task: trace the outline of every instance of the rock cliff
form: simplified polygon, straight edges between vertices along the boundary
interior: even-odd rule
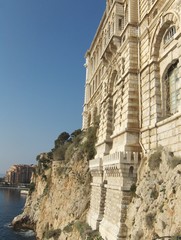
[[[23,214],[14,219],[14,228],[19,227],[32,228],[36,231],[37,239],[44,240],[48,239],[63,240],[85,240],[102,239],[97,232],[90,229],[86,223],[86,215],[89,208],[90,188],[91,179],[88,167],[87,157],[80,154],[78,147],[69,161],[59,161],[50,159],[46,153],[39,157],[38,166],[33,176],[29,195],[27,199]],[[180,217],[181,213],[181,159],[175,156],[171,153],[160,147],[142,159],[138,172],[138,176],[137,183],[131,187],[132,197],[127,213],[126,225],[128,229],[127,239],[136,240],[143,240],[162,239],[166,236],[169,239],[177,239],[176,237],[181,236],[181,221]]]
[[[70,162],[66,163],[58,161],[52,162],[51,167],[44,170],[43,174],[38,175],[34,175],[30,195],[28,196],[23,214],[17,217],[14,221],[20,220],[21,224],[25,227],[33,228],[36,231],[37,239],[79,239],[79,232],[74,231],[72,238],[71,236],[74,226],[74,222],[83,221],[89,204],[90,182],[90,177],[88,171],[88,165],[86,160],[73,161],[75,160],[73,158]]]
[[[127,213],[127,220],[128,234],[127,239],[136,240],[142,240],[149,239],[147,240],[158,239],[178,239],[179,235],[181,237],[181,185],[181,159],[172,155],[174,154],[165,150],[166,149],[159,148],[148,156],[143,159],[138,172],[138,178],[136,186],[136,190],[133,194],[133,197]]]
[[[92,137],[85,137],[85,133],[80,135],[78,140],[72,142],[68,141],[62,143],[59,139],[55,141],[55,148],[52,152],[40,154],[37,158],[38,162],[38,165],[34,174],[33,175],[29,194],[27,198],[24,210],[22,214],[16,217],[13,221],[13,225],[15,229],[22,228],[29,228],[35,231],[38,240],[44,240],[48,239],[63,240],[94,239],[99,239],[97,231],[92,231],[86,223],[86,215],[90,199],[90,176],[88,166],[86,145],[88,140],[92,141]],[[63,160],[59,160],[60,155],[65,157],[65,153],[70,155]],[[80,142],[84,137],[82,145]],[[65,145],[69,145],[67,146],[65,152]]]

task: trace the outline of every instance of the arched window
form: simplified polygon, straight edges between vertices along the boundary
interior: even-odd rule
[[[164,39],[164,44],[166,44],[172,40],[174,35],[175,35],[176,31],[176,30],[175,26],[171,26],[167,31],[165,34]]]
[[[133,177],[134,169],[134,167],[132,165],[129,169],[129,177]]]
[[[165,104],[166,116],[169,116],[177,112],[179,108],[180,98],[180,84],[178,70],[178,61],[175,62],[175,63],[170,66],[165,75],[164,82],[164,86]]]
[[[116,88],[116,84],[118,80],[118,75],[116,70],[114,70],[111,76],[111,77],[109,85],[109,93],[112,93],[110,94],[114,93],[114,92]]]

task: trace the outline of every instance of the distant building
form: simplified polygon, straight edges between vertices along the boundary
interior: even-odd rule
[[[22,183],[25,184],[30,183],[31,178],[33,170],[34,170],[34,166],[32,165],[12,165],[9,170],[6,172],[5,181],[6,182],[10,184],[18,184]]]

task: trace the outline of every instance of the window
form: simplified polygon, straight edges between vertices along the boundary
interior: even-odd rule
[[[176,31],[176,30],[175,26],[173,26],[169,28],[164,37],[164,44],[165,44],[171,41],[172,40],[174,35],[175,35]]]
[[[134,167],[132,165],[129,169],[129,177],[133,177],[134,169]]]
[[[116,117],[116,116],[118,108],[118,105],[117,100],[116,100],[113,107],[112,121],[112,133],[115,129]]]
[[[153,13],[153,18],[155,18],[156,14],[157,16],[158,11],[156,8]]]
[[[118,22],[119,31],[120,30],[124,29],[123,28],[123,19],[121,17]]]
[[[169,116],[177,112],[178,111],[178,107],[180,100],[180,83],[178,73],[178,69],[177,64],[178,66],[178,61],[175,62],[175,63],[171,65],[171,66],[168,70],[165,76],[164,82],[165,94],[165,103],[166,115]]]

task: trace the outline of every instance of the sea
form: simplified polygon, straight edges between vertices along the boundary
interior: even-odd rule
[[[36,238],[34,232],[30,230],[25,231],[23,230],[18,231],[14,231],[11,225],[13,218],[21,213],[22,213],[23,209],[26,199],[26,195],[22,195],[18,189],[7,189],[9,188],[4,189],[0,188],[0,240],[35,240]]]

